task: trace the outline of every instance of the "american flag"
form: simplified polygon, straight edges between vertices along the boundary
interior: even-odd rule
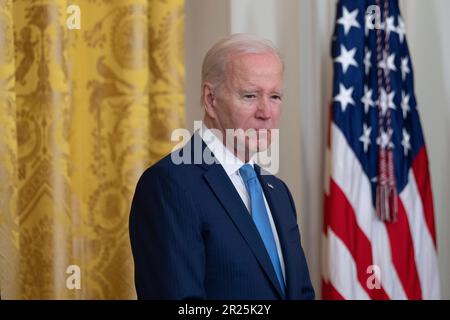
[[[432,194],[426,147],[421,127],[414,90],[413,71],[405,34],[405,26],[400,14],[398,0],[340,0],[337,4],[335,29],[332,44],[332,55],[334,66],[333,99],[331,106],[325,185],[324,217],[322,247],[322,298],[327,299],[439,299],[440,295],[436,240]]]

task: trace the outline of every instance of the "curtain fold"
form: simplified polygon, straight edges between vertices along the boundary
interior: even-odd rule
[[[131,200],[137,180],[142,171],[171,150],[170,133],[174,129],[184,125],[184,0],[117,1],[111,0],[79,0],[81,30],[67,28],[69,1],[22,1],[0,0],[0,273],[1,298],[54,299],[120,299],[134,298],[133,266],[128,237],[128,217]],[[81,289],[71,289],[74,272],[79,267]]]

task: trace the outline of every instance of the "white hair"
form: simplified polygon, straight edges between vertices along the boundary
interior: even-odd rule
[[[227,64],[229,63],[231,57],[236,54],[242,54],[251,53],[260,54],[271,53],[277,56],[283,65],[282,58],[278,50],[273,43],[269,40],[261,38],[255,35],[239,33],[237,33],[224,38],[217,42],[206,54],[202,66],[202,83],[207,82],[211,83],[213,87],[218,87],[223,81],[225,77]]]

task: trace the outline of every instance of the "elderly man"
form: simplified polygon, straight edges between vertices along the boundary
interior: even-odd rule
[[[200,142],[200,161],[178,164],[173,161],[175,153],[166,157],[145,171],[139,180],[133,200],[130,217],[130,236],[135,265],[135,281],[138,298],[145,299],[314,299],[314,293],[301,243],[293,199],[286,185],[279,179],[262,171],[253,161],[254,155],[268,147],[272,140],[271,130],[277,128],[281,110],[283,65],[277,50],[271,42],[251,35],[234,34],[216,43],[205,56],[202,71],[201,99],[205,111],[203,126],[177,154],[190,155],[192,159],[198,159],[196,143]],[[264,131],[268,134],[244,135],[226,135],[230,129],[242,129],[235,132],[252,130],[257,133]],[[206,149],[215,161],[201,161]]]

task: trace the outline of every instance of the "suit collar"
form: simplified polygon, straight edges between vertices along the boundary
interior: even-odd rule
[[[223,166],[215,159],[208,159],[208,152],[214,157],[214,155],[203,140],[198,132],[196,132],[187,146],[191,149],[191,159],[195,159],[199,146],[201,146],[202,154],[207,156],[201,161],[195,161],[195,164],[205,169],[204,178],[218,199],[248,245],[271,283],[280,297],[282,299],[282,292],[269,256],[265,248],[264,244],[254,223],[246,208]],[[262,169],[255,164],[255,170],[259,176]],[[274,215],[274,211],[271,207],[272,215]]]
[[[269,256],[265,248],[264,244],[254,223],[239,195],[233,185],[222,166],[218,164],[209,166],[208,170],[204,175],[207,182],[233,222],[248,245],[275,289],[280,297],[282,297],[281,289],[278,282],[276,275]]]
[[[192,137],[191,141],[186,145],[190,150],[184,150],[191,154],[191,159],[195,159],[195,164],[205,169],[204,178],[249,246],[268,278],[280,297],[282,297],[281,289],[271,262],[257,229],[248,211],[234,187],[227,173],[223,167],[197,131]],[[276,183],[274,177],[266,172],[258,165],[254,163],[254,167],[261,184],[266,198],[271,209],[272,216],[276,226],[284,258],[286,278],[286,290],[287,298],[292,295],[293,288],[290,284],[290,280],[298,270],[293,270],[290,261],[295,255],[295,249],[288,245],[287,234],[291,227],[286,220],[284,213],[286,212],[282,198],[280,193],[285,191],[275,187]]]
[[[198,134],[202,139],[208,148],[214,155],[215,159],[221,164],[228,176],[235,174],[245,163],[234,155],[223,143],[216,135],[213,131],[206,127],[204,123],[203,123],[201,128],[198,130]],[[253,166],[253,157],[248,163]]]
[[[254,166],[256,171],[265,195],[271,210],[272,216],[276,225],[285,264],[286,288],[286,292],[287,298],[292,297],[295,291],[294,284],[290,279],[295,279],[294,274],[299,271],[292,268],[295,264],[290,261],[297,253],[298,248],[288,245],[288,235],[293,226],[288,220],[286,215],[289,214],[286,209],[286,205],[284,201],[283,193],[287,191],[277,187],[277,185],[273,176],[265,174],[261,174],[262,169],[258,166]]]

